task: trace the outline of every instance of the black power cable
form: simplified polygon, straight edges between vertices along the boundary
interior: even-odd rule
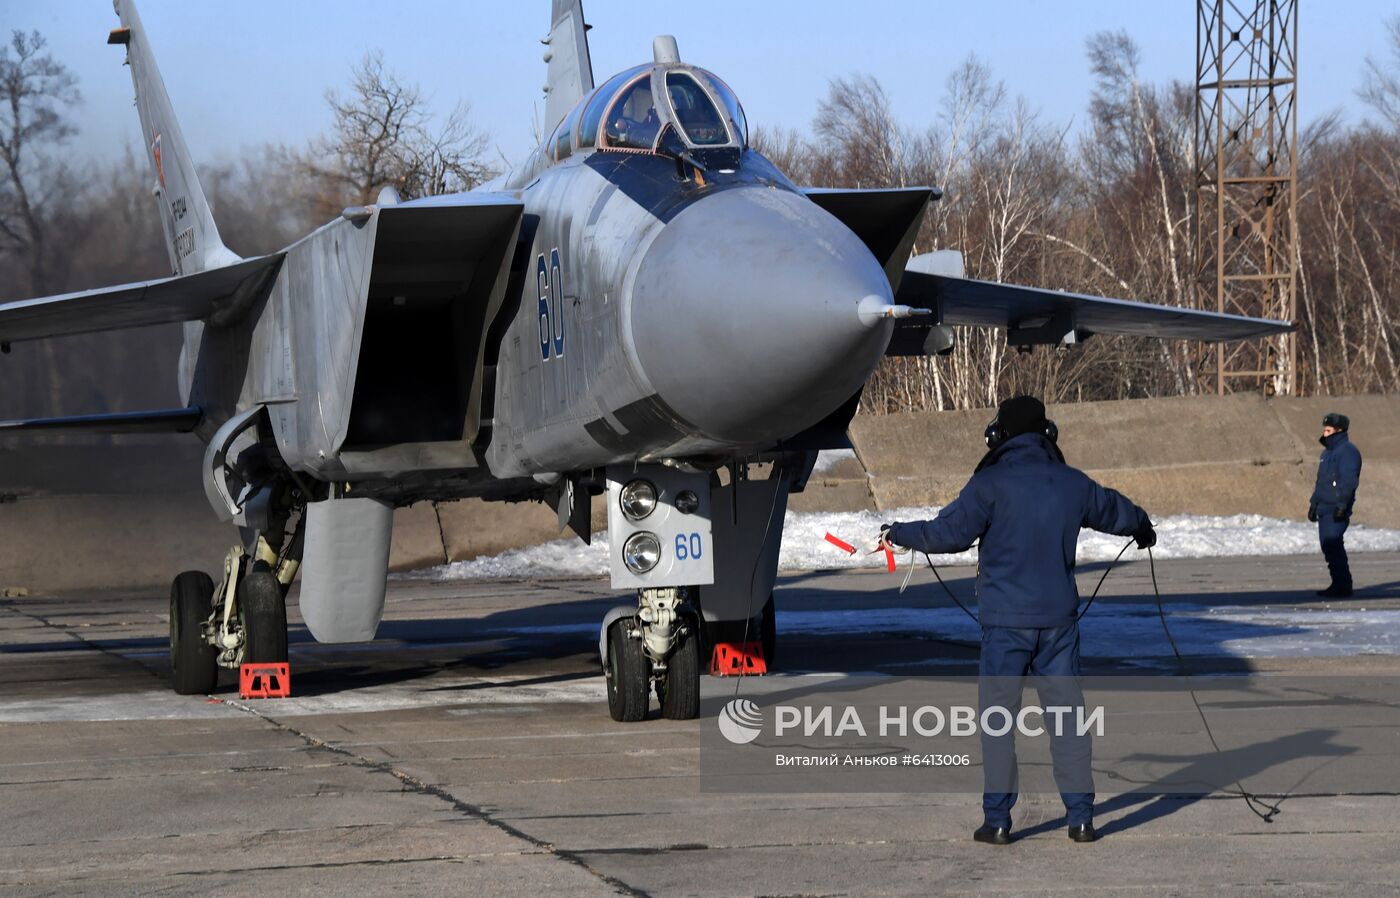
[[[1168,625],[1155,571],[1155,562],[1151,547],[1147,547],[1151,576],[1159,617],[1164,632],[1172,649],[1182,677],[1188,681],[1188,691],[1214,750],[1218,754],[1223,753],[1214,736],[1194,689],[1189,686],[1189,675],[1183,658]],[[1237,795],[1242,798],[1253,813],[1266,823],[1272,823],[1275,816],[1280,813],[1280,805],[1268,803],[1246,790],[1240,780],[1236,779],[1234,783]],[[1257,805],[1267,809],[1267,813],[1259,809]]]
[[[1175,657],[1182,678],[1188,682],[1188,692],[1214,751],[1218,754],[1222,753],[1194,689],[1189,684],[1190,675],[1178,646],[1169,628],[1155,570],[1155,560],[1151,547],[1147,547],[1149,564],[1156,605],[1162,628]],[[1264,822],[1269,823],[1282,811],[1279,805],[1269,803],[1245,789],[1238,778],[1234,783],[1235,789],[1233,793],[1243,799],[1250,810]],[[1084,608],[1076,617],[1076,624],[1088,612],[1108,575],[1119,562],[1127,550],[1136,540],[1130,539],[1104,571]],[[945,593],[969,618],[980,625],[980,621],[954,594],[942,578],[928,553],[923,553],[927,563]]]

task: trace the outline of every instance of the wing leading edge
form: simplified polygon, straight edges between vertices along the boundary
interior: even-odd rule
[[[0,343],[5,343],[194,320],[234,319],[239,316],[250,293],[280,266],[283,256],[279,253],[189,275],[108,287],[61,295],[0,303]]]
[[[47,431],[80,431],[115,434],[190,433],[198,426],[204,415],[199,407],[179,408],[60,417],[19,419],[0,421],[0,433]]]
[[[1006,328],[1008,344],[1029,345],[1069,342],[1095,334],[1124,335],[1217,342],[1275,336],[1296,330],[1295,323],[1078,294],[915,271],[912,267],[905,272],[895,302],[934,310],[937,324]],[[911,325],[929,326],[927,320],[909,319]]]

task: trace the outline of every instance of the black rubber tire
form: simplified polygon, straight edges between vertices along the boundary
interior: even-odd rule
[[[665,675],[657,680],[658,696],[660,700],[662,717],[676,721],[695,719],[699,716],[700,693],[699,644],[698,634],[693,627],[683,635],[667,660],[667,669]]]
[[[172,583],[170,601],[170,658],[172,685],[177,694],[188,695],[209,694],[216,688],[218,677],[218,649],[202,639],[200,625],[211,616],[215,586],[209,575],[200,571],[187,571],[178,575]]]
[[[648,712],[650,685],[650,661],[644,654],[641,640],[629,637],[627,633],[628,620],[614,622],[608,631],[609,653],[606,675],[609,709],[613,720],[621,722],[634,722],[643,720]]]
[[[776,645],[776,617],[774,597],[771,593],[762,610],[760,622],[760,640],[766,666],[770,671],[774,669]]]
[[[245,637],[243,663],[279,663],[288,661],[288,649],[286,607],[281,585],[271,572],[255,570],[245,575],[239,586],[237,600]]]

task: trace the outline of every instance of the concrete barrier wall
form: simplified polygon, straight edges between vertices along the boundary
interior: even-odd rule
[[[1222,515],[1253,513],[1285,518],[1304,519],[1315,476],[1322,415],[1338,410],[1352,418],[1351,436],[1364,455],[1362,484],[1355,512],[1358,523],[1400,528],[1400,398],[1376,396],[1265,400],[1257,395],[1070,404],[1050,407],[1067,460],[1109,486],[1121,490],[1156,516],[1183,513]],[[991,410],[858,417],[851,428],[857,455],[868,472],[876,505],[879,509],[946,503],[955,497],[985,451],[981,434],[993,414]]]
[[[1278,400],[1247,396],[1076,404],[1051,408],[1068,460],[1146,507],[1153,515],[1253,513],[1303,519],[1315,472],[1321,415],[1338,410],[1352,417],[1352,436],[1366,458],[1356,516],[1360,523],[1400,528],[1400,397]],[[106,447],[82,446],[0,448],[0,589],[54,592],[95,587],[163,587],[181,569],[217,570],[237,534],[211,514],[197,481],[202,447],[192,440]],[[956,495],[983,454],[982,432],[992,412],[980,411],[858,417],[851,428],[857,455],[814,475],[805,493],[792,498],[795,511],[841,511],[947,503]],[[464,502],[422,503],[397,511],[390,565],[396,570],[416,569],[561,538],[554,510],[535,503]],[[594,529],[607,525],[603,500],[594,498]]]

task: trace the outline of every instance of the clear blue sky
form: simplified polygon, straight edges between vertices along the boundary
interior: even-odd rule
[[[712,69],[735,87],[751,123],[806,128],[830,79],[860,71],[878,77],[890,93],[898,119],[916,127],[932,122],[945,76],[973,50],[1015,94],[1024,95],[1052,123],[1082,122],[1092,83],[1084,52],[1086,36],[1103,29],[1125,29],[1141,46],[1146,80],[1194,79],[1195,0],[1061,0],[1054,2],[963,0],[826,0],[822,2],[711,0],[702,3],[586,1],[596,79],[650,57],[653,35],[674,33],[684,59]],[[192,151],[199,161],[215,162],[270,141],[299,145],[329,125],[322,92],[346,81],[350,66],[369,49],[381,48],[390,67],[421,86],[442,109],[464,99],[505,156],[517,162],[531,146],[531,109],[539,109],[544,73],[539,39],[547,33],[549,0],[400,0],[239,0],[235,2],[140,0],[139,7]],[[104,45],[106,32],[118,23],[108,0],[0,0],[0,31],[40,29],[54,54],[77,74],[85,102],[75,115],[82,132],[73,145],[78,154],[107,159],[140,144],[130,85],[120,49]],[[1355,95],[1366,55],[1385,56],[1383,19],[1398,12],[1394,0],[1347,0],[1345,13],[1317,0],[1300,0],[1300,119],[1303,124],[1335,108],[1353,122],[1365,114]]]

